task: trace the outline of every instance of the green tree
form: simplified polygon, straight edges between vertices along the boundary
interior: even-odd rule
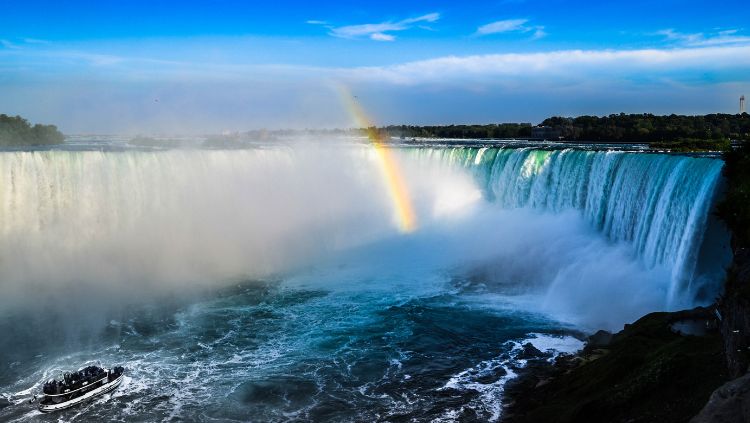
[[[9,116],[4,114],[0,114],[0,146],[21,146],[48,145],[61,144],[64,140],[64,135],[53,125],[48,125],[36,124],[32,126],[27,120],[17,116]]]

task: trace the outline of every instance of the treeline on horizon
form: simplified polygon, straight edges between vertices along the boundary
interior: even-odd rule
[[[447,138],[462,139],[493,138],[497,139],[506,138],[527,138],[531,137],[532,129],[532,123],[502,123],[500,124],[474,125],[421,126],[405,125],[394,125],[376,128],[377,132],[382,136],[387,136],[397,138]]]
[[[686,142],[693,140],[717,141],[730,140],[750,140],[750,115],[746,113],[740,114],[712,114],[697,116],[673,115],[659,116],[651,114],[627,114],[621,113],[607,116],[553,117],[545,119],[539,126],[547,127],[560,139],[572,141],[613,141],[655,143],[675,141]],[[516,138],[532,138],[532,127],[531,123],[503,123],[505,124],[473,125],[424,126],[395,125],[376,128],[380,134],[398,138]]]
[[[565,139],[576,140],[602,141],[609,140],[615,141],[652,142],[686,140],[692,139],[707,140],[720,140],[724,139],[741,140],[750,139],[750,117],[747,113],[739,114],[712,114],[695,116],[675,115],[658,116],[650,114],[627,114],[621,113],[602,117],[590,116],[582,116],[574,118],[553,117],[544,120],[540,126],[547,126],[561,130],[560,136]]]
[[[544,120],[539,126],[545,127],[543,138],[571,141],[599,141],[649,143],[653,146],[676,147],[687,149],[713,149],[729,147],[729,140],[750,140],[750,115],[746,113],[740,114],[712,114],[695,116],[675,115],[659,116],[651,114],[627,114],[621,113],[607,116],[552,117]],[[530,123],[501,123],[481,125],[443,125],[437,126],[395,125],[374,128],[323,130],[306,131],[314,134],[365,135],[376,133],[382,137],[401,138],[506,139],[519,139],[534,138],[535,127]],[[31,124],[23,117],[0,114],[0,146],[49,145],[62,143],[65,136],[53,125]],[[292,135],[301,131],[286,130],[271,131],[261,130],[236,134],[229,138],[274,140],[277,136]],[[208,138],[224,140],[228,136],[214,136]]]
[[[59,144],[64,141],[64,135],[59,131],[55,125],[50,125],[36,124],[32,126],[27,120],[19,116],[9,116],[4,114],[0,114],[0,146],[21,146],[50,145]]]

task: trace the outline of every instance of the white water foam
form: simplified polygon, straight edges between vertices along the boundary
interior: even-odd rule
[[[546,360],[552,363],[561,354],[568,354],[576,352],[583,348],[584,342],[571,336],[558,336],[536,333],[530,333],[528,337],[520,341],[509,341],[506,345],[510,346],[510,351],[505,353],[494,359],[483,361],[472,367],[464,370],[453,376],[440,390],[453,389],[460,391],[474,391],[479,395],[468,404],[483,419],[494,422],[499,421],[502,415],[502,397],[507,383],[518,376],[516,370],[524,368],[529,361],[518,357],[528,342],[542,352],[550,355]],[[456,421],[462,414],[464,406],[459,409],[446,410],[443,416],[432,421],[439,422]]]

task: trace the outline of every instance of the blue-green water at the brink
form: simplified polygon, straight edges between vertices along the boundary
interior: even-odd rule
[[[614,329],[649,311],[681,308],[709,302],[718,294],[728,254],[726,234],[709,213],[720,188],[720,159],[631,152],[494,148],[429,147],[396,149],[396,156],[409,190],[419,227],[412,233],[401,233],[389,190],[376,155],[369,148],[315,145],[240,150],[92,151],[0,152],[0,421],[484,421],[501,419],[504,386],[526,363],[518,354],[522,344],[529,341],[544,351],[571,351],[581,347],[580,333],[600,328]],[[27,402],[42,381],[91,362],[126,366],[127,378],[119,389],[88,404],[52,415],[43,415]]]

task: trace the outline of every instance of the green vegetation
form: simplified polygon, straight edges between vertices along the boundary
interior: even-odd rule
[[[552,117],[544,120],[539,126],[548,127],[555,136],[567,141],[595,141],[649,143],[656,148],[666,148],[679,151],[708,151],[726,150],[729,146],[729,140],[750,140],[750,115],[746,113],[742,114],[712,114],[701,116],[690,116],[678,115],[658,116],[651,114],[626,114],[622,113],[606,116]],[[530,138],[532,134],[532,126],[528,123],[504,123],[502,124],[475,125],[423,126],[410,126],[404,125],[362,129],[358,130],[358,135],[366,135],[374,130],[381,136],[397,138],[445,138],[468,139],[495,138]]]
[[[667,149],[672,151],[681,152],[719,151],[728,151],[731,147],[731,143],[729,139],[724,138],[722,139],[680,139],[673,141],[668,141],[652,142],[648,145],[653,149]]]
[[[702,116],[688,116],[678,115],[658,116],[650,114],[626,114],[622,113],[606,116],[552,117],[544,120],[540,125],[546,128],[544,137],[569,141],[585,141],[647,143],[654,149],[668,149],[674,151],[725,151],[729,149],[731,140],[750,140],[750,114],[713,114]],[[442,138],[465,139],[516,139],[531,138],[533,131],[530,123],[504,123],[502,124],[475,125],[423,126],[409,126],[405,125],[365,128],[349,131],[349,135],[370,135],[374,133],[383,138]],[[338,134],[348,134],[344,129],[331,132]]]
[[[679,115],[657,116],[650,114],[626,114],[622,113],[602,117],[592,116],[582,116],[574,118],[552,117],[543,121],[541,125],[551,127],[557,130],[562,137],[567,140],[643,142],[647,143],[671,141],[708,140],[720,141],[728,139],[739,140],[750,140],[750,115],[746,113],[740,114],[712,114],[701,116],[689,116]]]
[[[526,138],[531,136],[531,123],[503,123],[501,124],[477,125],[422,126],[400,125],[396,125],[377,128],[378,134],[398,138],[452,138],[456,139],[507,138]]]
[[[65,140],[63,134],[53,125],[46,125],[36,124],[32,126],[28,121],[18,116],[13,117],[4,114],[0,114],[0,147],[17,146],[52,145],[61,143]]]
[[[363,128],[299,130],[261,130],[210,137],[206,143],[207,147],[234,147],[236,142],[273,141],[281,137],[307,135],[322,137],[357,136],[369,136],[385,140],[392,139],[401,140],[417,138],[470,139],[528,139],[534,137],[572,141],[647,143],[656,149],[668,149],[674,151],[727,151],[731,141],[750,140],[750,117],[747,113],[739,114],[713,114],[701,116],[686,116],[680,115],[658,116],[650,114],[626,114],[622,113],[607,116],[553,117],[544,120],[541,124],[544,135],[534,134],[537,129],[530,123],[506,123],[479,125],[456,125],[434,126],[397,125]]]

